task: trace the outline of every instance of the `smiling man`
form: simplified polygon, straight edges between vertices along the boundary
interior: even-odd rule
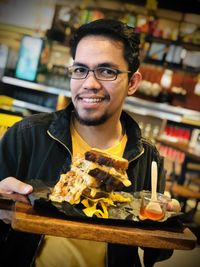
[[[132,185],[125,190],[133,191],[150,190],[150,172],[152,159],[158,163],[158,191],[163,192],[165,184],[163,161],[155,147],[141,137],[141,132],[136,122],[128,114],[123,111],[123,106],[125,98],[134,94],[141,79],[141,75],[139,71],[139,37],[132,28],[121,22],[113,20],[101,19],[82,26],[77,30],[70,43],[72,56],[74,60],[73,65],[68,68],[72,98],[72,102],[66,109],[48,114],[39,114],[26,118],[9,129],[1,141],[0,154],[0,192],[6,193],[17,192],[24,194],[30,193],[34,189],[29,184],[29,179],[39,179],[45,182],[51,182],[55,184],[58,180],[61,173],[68,171],[70,167],[72,156],[78,153],[83,153],[93,147],[127,159],[129,163],[127,173]],[[7,242],[0,251],[0,266],[12,266],[29,267],[31,261],[35,267],[52,267],[56,266],[63,267],[122,267],[126,261],[126,267],[141,266],[137,247],[74,239],[69,239],[47,236],[43,237],[12,231],[8,231],[6,238]],[[161,256],[161,250],[145,249],[144,254],[145,266],[152,267],[155,261],[167,258],[171,253]]]
[[[97,143],[101,149],[107,149],[118,143],[122,138],[124,134],[124,130],[120,118],[125,97],[134,93],[141,78],[141,74],[137,72],[132,73],[130,79],[128,74],[132,72],[128,68],[128,64],[124,58],[123,53],[124,53],[123,44],[119,41],[114,41],[110,38],[100,35],[88,35],[80,40],[80,42],[78,43],[73,65],[69,70],[71,78],[71,87],[72,99],[75,109],[74,124],[76,129],[83,139],[92,147],[96,147]]]

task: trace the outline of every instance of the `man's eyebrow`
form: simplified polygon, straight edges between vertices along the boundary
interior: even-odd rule
[[[75,62],[74,61],[73,66],[75,66],[88,67],[87,65],[79,62]]]
[[[119,66],[115,64],[110,62],[106,62],[102,63],[96,64],[98,65],[94,68],[100,67],[104,67],[113,68],[117,69],[118,67]],[[74,61],[73,66],[79,66],[89,68],[88,65],[78,62],[75,62]]]
[[[105,63],[102,63],[97,65],[97,67],[104,67],[115,68],[115,69],[119,67],[115,64],[108,62]]]

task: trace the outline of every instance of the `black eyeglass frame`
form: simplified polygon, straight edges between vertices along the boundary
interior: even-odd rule
[[[90,69],[84,66],[74,65],[75,66],[70,66],[66,69],[68,69],[68,76],[72,79],[81,80],[86,79],[89,73],[89,72],[93,72],[94,76],[97,80],[104,81],[112,81],[116,80],[119,74],[131,73],[131,71],[128,71],[120,70],[108,67],[97,67],[93,69]],[[115,76],[112,78],[105,79],[99,78],[98,77],[98,73],[95,72],[102,69],[104,70],[108,70],[113,71],[113,74],[115,71]],[[79,68],[79,67],[87,71],[85,74],[85,76],[80,78],[76,77],[77,78],[71,76],[73,76],[73,73],[70,73],[70,69],[72,69]]]

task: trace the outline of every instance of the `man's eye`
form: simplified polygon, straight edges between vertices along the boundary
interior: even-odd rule
[[[114,69],[106,68],[100,68],[99,71],[101,74],[102,75],[108,76],[112,76],[116,74],[116,71]]]
[[[85,68],[81,67],[75,67],[73,71],[73,72],[78,74],[78,73],[82,74],[80,73],[85,73],[87,70]]]

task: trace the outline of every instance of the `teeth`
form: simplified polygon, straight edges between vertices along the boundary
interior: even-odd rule
[[[102,99],[98,98],[83,98],[83,101],[90,103],[97,103],[102,101]]]

